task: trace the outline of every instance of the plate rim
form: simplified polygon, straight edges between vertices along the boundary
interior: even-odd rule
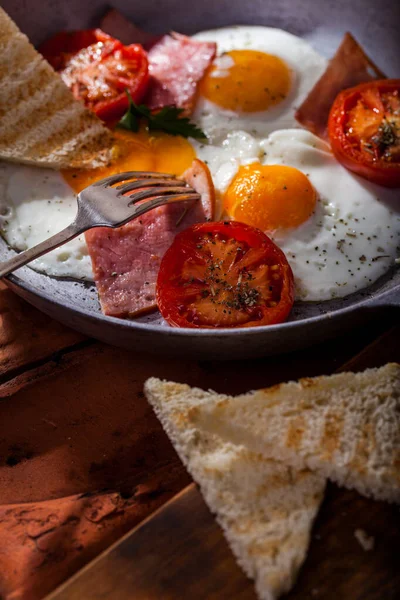
[[[95,320],[100,324],[105,322],[111,326],[121,327],[125,330],[145,332],[156,335],[166,335],[178,338],[190,336],[197,338],[207,337],[211,335],[223,337],[249,337],[268,332],[275,333],[279,331],[284,332],[317,324],[324,320],[339,319],[354,312],[367,308],[398,306],[400,309],[400,283],[396,283],[393,287],[383,291],[377,291],[371,295],[345,307],[293,321],[286,321],[282,323],[259,326],[231,328],[190,328],[139,322],[132,319],[126,319],[105,315],[101,312],[95,313],[86,307],[74,306],[72,300],[68,302],[57,301],[52,293],[47,293],[46,289],[37,290],[32,284],[12,273],[3,279],[55,306],[70,311],[83,317]],[[397,302],[392,299],[396,292],[399,292]],[[44,273],[39,273],[47,277],[51,277]]]

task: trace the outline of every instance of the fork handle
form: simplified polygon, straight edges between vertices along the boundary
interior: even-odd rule
[[[19,268],[76,237],[83,231],[82,227],[77,226],[76,222],[73,223],[61,231],[42,242],[27,250],[19,253],[10,259],[0,263],[0,278],[4,277]]]

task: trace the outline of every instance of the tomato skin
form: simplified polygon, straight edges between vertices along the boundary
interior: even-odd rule
[[[379,113],[382,108],[379,104],[379,93],[385,92],[400,95],[400,79],[395,80],[379,80],[365,83],[343,91],[337,96],[331,108],[328,121],[328,132],[333,153],[339,162],[348,169],[358,175],[374,183],[387,187],[393,188],[400,187],[400,163],[381,159],[376,160],[373,156],[358,147],[349,137],[346,133],[346,128],[349,111],[353,108],[357,100],[364,98],[369,101],[376,95],[376,104],[373,110]],[[385,115],[382,111],[382,120]]]
[[[245,224],[234,221],[227,222],[212,222],[196,224],[177,235],[173,243],[162,259],[157,282],[157,301],[158,307],[164,319],[172,326],[194,328],[245,327],[270,325],[283,322],[288,317],[294,302],[294,280],[292,271],[283,252],[261,231]],[[249,248],[249,253],[254,250],[258,257],[255,261],[253,266],[248,266],[248,271],[252,272],[252,268],[261,267],[268,264],[274,266],[279,274],[279,281],[266,281],[270,291],[273,287],[279,290],[279,300],[274,302],[275,306],[264,306],[263,296],[258,306],[237,310],[241,319],[235,319],[235,315],[225,318],[224,322],[210,321],[189,319],[182,309],[185,303],[185,286],[189,284],[179,277],[186,265],[194,264],[196,250],[199,238],[208,239],[203,236],[216,236],[227,241],[232,239],[237,243],[242,243]]]
[[[139,43],[125,46],[118,40],[110,36],[99,29],[70,32],[61,32],[43,44],[40,48],[41,52],[51,65],[58,70],[64,81],[72,91],[76,99],[80,100],[101,119],[107,122],[118,121],[128,109],[129,103],[125,90],[128,90],[133,100],[140,103],[148,89],[149,77],[147,54]]]
[[[63,31],[56,34],[52,37],[41,44],[38,49],[39,51],[55,70],[59,70],[63,69],[70,58],[82,49],[98,42],[106,42],[114,39],[100,29],[90,29],[92,30],[67,31]]]

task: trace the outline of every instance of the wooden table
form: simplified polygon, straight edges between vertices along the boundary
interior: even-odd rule
[[[223,392],[238,393],[293,378],[333,372],[348,362],[349,368],[360,369],[400,359],[398,313],[388,312],[363,327],[318,347],[283,356],[247,361],[228,362],[157,359],[103,345],[61,326],[22,301],[0,284],[0,554],[0,599],[5,600],[39,600],[136,526],[134,537],[120,543],[101,559],[101,570],[89,566],[53,598],[170,599],[255,598],[252,588],[236,566],[219,530],[143,396],[143,381],[153,375]],[[287,599],[393,600],[400,598],[400,521],[398,507],[365,499],[354,492],[344,491],[330,485],[313,532],[309,555],[295,587]],[[355,529],[363,529],[375,538],[375,550],[364,552],[354,535]],[[148,540],[153,538],[153,564],[145,561]],[[170,522],[175,523],[175,542],[167,535]],[[200,568],[211,556],[213,568]]]

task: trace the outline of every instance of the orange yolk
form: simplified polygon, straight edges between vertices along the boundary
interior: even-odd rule
[[[317,198],[315,190],[306,175],[297,169],[292,167],[279,165],[269,165],[263,166],[258,163],[254,163],[250,165],[240,167],[236,176],[230,185],[224,196],[224,208],[231,218],[256,227],[264,231],[272,231],[297,227],[307,220],[313,212],[315,207]]]
[[[200,94],[206,98],[224,109],[249,113],[266,110],[282,101],[288,94],[290,88],[291,78],[289,69],[285,63],[276,56],[253,50],[233,50],[223,55],[222,59],[229,56],[233,65],[226,69],[214,63],[209,70],[200,85]]]
[[[113,160],[109,166],[95,169],[83,170],[63,170],[64,178],[73,190],[77,193],[95,181],[116,173],[127,171],[153,171],[170,173],[176,175],[180,175],[189,167],[196,156],[193,148],[187,140],[180,136],[174,136],[159,132],[149,132],[144,129],[136,133],[118,129],[114,133],[116,141],[113,150]]]

